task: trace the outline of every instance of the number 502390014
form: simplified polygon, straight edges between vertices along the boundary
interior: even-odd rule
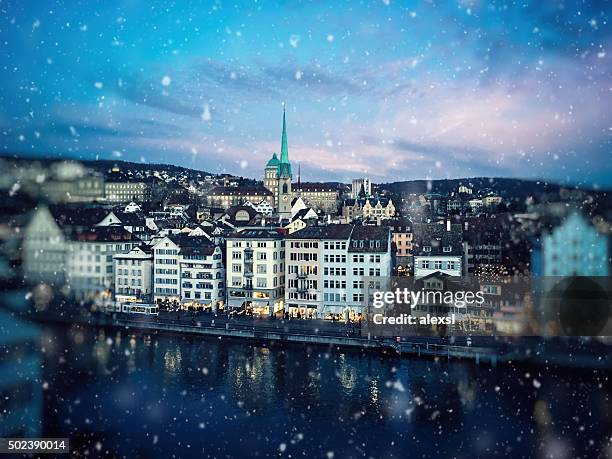
[[[69,440],[65,438],[0,438],[0,454],[11,453],[55,453],[53,454],[69,453]]]

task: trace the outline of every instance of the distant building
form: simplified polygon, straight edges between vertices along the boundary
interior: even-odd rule
[[[262,229],[246,229],[228,236],[226,240],[226,245],[228,306],[232,309],[243,309],[252,311],[256,315],[269,316],[278,313],[282,314],[284,310],[285,292],[285,242],[282,235],[274,229],[260,228]]]
[[[140,206],[134,202],[129,202],[124,208],[124,212],[127,213],[132,213],[139,212],[142,210]]]
[[[274,201],[274,197],[271,191],[266,188],[262,187],[242,186],[238,187],[228,186],[219,186],[211,189],[207,194],[207,205],[210,207],[219,207],[225,209],[234,206],[242,205],[248,202],[260,202],[264,201],[272,206]]]
[[[97,226],[104,227],[113,225],[122,227],[122,223],[118,216],[110,210],[99,207],[87,207],[64,204],[56,204],[48,206],[42,204],[34,211],[29,222],[24,229],[22,250],[24,277],[30,283],[43,282],[50,283],[60,286],[65,281],[66,273],[66,255],[68,247],[68,242],[72,234],[85,231]],[[134,218],[134,214],[130,214],[129,219]],[[132,229],[128,224],[126,229]]]
[[[358,179],[353,179],[351,187],[351,198],[356,199],[360,197],[368,197],[372,195],[372,184],[369,178],[360,178]],[[363,193],[363,196],[360,196],[360,193]]]
[[[461,194],[470,195],[473,193],[473,189],[472,188],[465,185],[459,185],[458,189],[458,193]]]
[[[532,253],[532,263],[535,275],[548,276],[609,276],[610,268],[609,236],[598,232],[580,213],[574,212],[567,217],[560,225],[543,234],[541,238],[541,247],[535,247]]]
[[[251,206],[257,212],[265,216],[273,214],[274,210],[273,206],[270,204],[268,200],[262,200],[262,201],[255,203],[250,202],[252,201],[247,201],[243,204],[246,206]]]
[[[348,199],[344,201],[342,212],[342,216],[348,221],[358,218],[361,219],[381,219],[383,220],[392,218],[396,213],[396,209],[391,199],[386,197],[372,197],[370,198]]]
[[[471,213],[476,214],[480,214],[483,210],[484,204],[482,199],[470,199],[468,202],[469,208]]]
[[[233,206],[227,209],[225,213],[220,219],[229,223],[234,227],[243,227],[260,225],[262,219],[262,215],[256,211],[255,207],[244,205],[237,206]]]
[[[105,185],[103,177],[94,175],[88,175],[71,178],[63,178],[53,179],[43,182],[40,186],[40,190],[42,194],[49,202],[56,203],[83,203],[101,200],[105,199]]]
[[[500,196],[492,195],[487,195],[482,199],[484,208],[485,207],[495,207],[502,203],[502,199]]]
[[[31,283],[44,282],[59,286],[63,284],[65,276],[66,235],[63,228],[59,225],[49,207],[43,205],[38,207],[34,212],[30,221],[24,230],[23,245],[23,268],[25,280]]]
[[[494,220],[487,218],[481,218],[464,222],[463,234],[464,274],[474,274],[480,266],[502,266],[502,243],[504,236],[499,224]]]
[[[71,295],[78,300],[89,301],[98,301],[102,302],[111,300],[114,289],[114,277],[113,260],[115,255],[130,252],[132,248],[141,243],[139,239],[121,226],[99,226],[83,231],[73,233],[67,244],[66,259],[66,282],[70,289]]]
[[[449,197],[443,194],[431,192],[424,195],[425,203],[428,207],[433,217],[446,217],[448,210],[448,204]]]
[[[148,202],[151,197],[151,183],[145,179],[141,179],[119,172],[113,172],[107,176],[104,186],[106,201],[112,203],[131,203],[129,202],[141,203]]]
[[[338,206],[340,193],[337,187],[333,185],[321,183],[298,183],[294,188],[294,195],[302,198],[307,205],[321,210],[327,213],[332,213],[336,214]]]

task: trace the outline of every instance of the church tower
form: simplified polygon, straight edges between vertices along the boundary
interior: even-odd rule
[[[273,193],[273,207],[280,217],[285,218],[291,218],[291,202],[293,198],[292,187],[292,171],[288,156],[288,148],[286,128],[286,117],[285,110],[283,107],[283,121],[280,160],[275,152],[272,157],[268,162],[264,170],[264,187]]]
[[[292,183],[292,171],[288,156],[288,151],[286,127],[286,119],[285,110],[283,107],[283,123],[281,145],[281,155],[278,170],[278,214],[283,218],[291,218],[291,211],[292,191],[291,187]]]

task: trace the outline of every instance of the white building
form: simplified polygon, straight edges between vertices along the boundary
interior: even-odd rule
[[[153,289],[155,301],[160,302],[173,303],[184,308],[198,308],[207,307],[216,308],[223,305],[225,301],[225,273],[220,246],[213,244],[208,237],[192,236],[183,234],[166,236],[156,241],[153,247]]]
[[[139,212],[142,210],[140,206],[134,202],[129,202],[124,208],[124,212],[127,213],[132,213]]]
[[[455,224],[451,224],[449,220],[446,225],[434,223],[418,224],[414,224],[414,277],[419,278],[424,277],[437,272],[456,277],[462,276],[463,267],[462,262],[464,254],[463,250],[461,225]]]
[[[344,317],[353,321],[361,320],[365,303],[365,282],[374,278],[387,278],[391,276],[392,268],[391,232],[389,227],[383,226],[364,226],[356,225],[352,233],[348,248],[348,274],[346,294],[347,302]]]
[[[180,249],[179,245],[173,240],[177,236],[166,236],[155,242],[153,246],[153,286],[154,298],[156,302],[161,302],[180,303],[180,280],[179,263],[180,257],[179,253]]]
[[[469,209],[470,207],[471,212],[476,214],[482,212],[483,208],[483,200],[481,199],[472,199],[468,201]]]
[[[32,283],[39,282],[45,282],[57,285],[62,285],[65,279],[65,259],[67,243],[65,233],[56,220],[47,206],[40,206],[34,213],[24,232],[22,250],[24,279]]]
[[[487,195],[482,199],[484,208],[485,207],[494,207],[502,203],[502,199],[500,196],[492,195]]]
[[[57,286],[62,286],[66,279],[66,256],[69,246],[68,241],[74,235],[95,228],[109,227],[122,228],[135,235],[136,240],[146,236],[144,222],[136,213],[115,212],[101,207],[89,207],[59,204],[49,206],[41,205],[34,211],[31,219],[25,228],[22,248],[23,254],[24,277],[29,283],[42,282],[51,283]]]
[[[109,227],[94,227],[88,230],[74,233],[67,244],[66,259],[66,282],[72,295],[79,300],[102,303],[111,299],[114,288],[114,255],[130,252],[134,246],[139,245],[141,241],[122,227],[117,226]]]
[[[460,194],[464,194],[471,195],[473,191],[474,190],[470,187],[464,185],[460,185],[458,188],[458,193]]]
[[[224,307],[225,301],[225,268],[223,262],[223,254],[220,245],[204,244],[200,242],[189,246],[181,243],[181,257],[179,265],[179,270],[181,274],[181,298],[183,307],[194,308],[209,307],[214,310]],[[191,236],[190,240],[195,239]]]
[[[249,206],[253,208],[256,212],[261,214],[264,215],[270,215],[274,212],[274,208],[267,200],[263,200],[257,203],[253,203],[249,201],[245,202],[244,206]]]
[[[115,294],[115,301],[119,303],[131,301],[150,300],[152,298],[153,288],[152,282],[153,278],[152,274],[153,270],[153,256],[151,246],[141,245],[134,248],[127,253],[118,254],[114,256]]]
[[[365,299],[364,294],[365,280],[369,277],[385,277],[391,275],[391,234],[388,227],[368,227],[343,224],[306,228],[291,235],[287,240],[287,289],[286,293],[287,309],[290,315],[305,318],[343,319],[360,320]]]
[[[315,318],[320,307],[322,298],[321,280],[322,236],[324,231],[324,227],[312,227],[303,229],[291,234],[286,241],[286,262],[285,277],[286,287],[285,296],[286,302],[285,309],[291,317],[310,318]]]
[[[257,315],[270,315],[284,312],[285,274],[285,243],[282,236],[276,230],[265,228],[257,229],[249,228],[229,236],[226,241],[226,249],[228,304],[229,308],[250,310]]]

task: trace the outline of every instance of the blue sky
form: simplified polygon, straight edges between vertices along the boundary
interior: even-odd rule
[[[475,176],[538,178],[608,187],[612,185],[610,53],[609,3],[439,1],[217,2],[129,0],[127,1],[0,1],[0,21],[2,80],[0,87],[0,142],[4,153],[118,159],[175,164],[260,178],[263,165],[280,146],[282,103],[286,102],[290,160],[301,164],[302,180],[344,180],[368,174],[374,181]]]

